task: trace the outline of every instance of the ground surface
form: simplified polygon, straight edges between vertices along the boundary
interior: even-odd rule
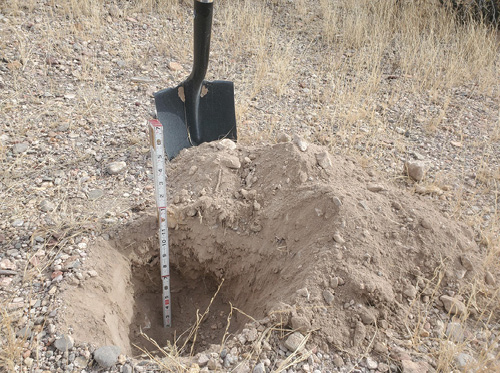
[[[481,369],[495,371],[499,355],[498,264],[498,183],[500,176],[500,131],[498,81],[471,80],[448,86],[414,89],[420,79],[395,68],[390,55],[384,62],[378,88],[360,105],[342,101],[325,102],[330,91],[338,90],[322,59],[328,49],[315,37],[317,14],[268,5],[266,15],[273,14],[273,25],[285,31],[273,34],[272,47],[294,62],[283,70],[274,51],[262,77],[258,57],[244,40],[230,48],[215,35],[209,77],[235,81],[240,142],[205,144],[184,152],[168,166],[171,255],[174,329],[166,336],[160,326],[158,253],[149,149],[145,120],[154,114],[153,91],[177,85],[189,73],[190,6],[177,6],[164,15],[105,4],[102,8],[81,10],[39,1],[23,6],[5,6],[0,14],[0,100],[1,142],[0,218],[1,364],[8,371],[97,370],[107,352],[115,370],[194,369],[249,371],[392,371],[415,372]],[[167,349],[150,361],[134,345],[153,351],[158,349],[139,334],[141,330]],[[419,160],[426,175],[418,182],[409,177],[404,163]],[[210,312],[197,327],[197,339],[180,335],[196,322],[196,309],[203,313],[210,303]],[[227,15],[220,11],[213,28],[223,37],[233,36],[221,26]],[[346,81],[346,86],[361,85],[365,77],[361,70]],[[346,65],[356,52],[354,48],[338,57]],[[107,345],[119,345],[121,355],[100,349]],[[175,330],[177,350],[170,345]],[[293,18],[298,29],[286,27]]]

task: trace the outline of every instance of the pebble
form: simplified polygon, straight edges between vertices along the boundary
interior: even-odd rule
[[[171,60],[168,64],[168,69],[172,71],[179,71],[183,69],[182,65],[180,63],[172,61]]]
[[[201,353],[198,358],[197,363],[200,367],[202,367],[206,366],[209,360],[210,359],[208,355],[204,353]]]
[[[311,325],[308,319],[304,316],[294,315],[291,319],[291,323],[292,329],[300,332],[305,333],[311,330]]]
[[[473,265],[471,261],[466,255],[462,255],[460,258],[460,261],[462,265],[466,270],[471,271],[474,269]]]
[[[372,357],[367,357],[365,361],[366,365],[367,368],[373,370],[377,369],[378,367],[378,362],[371,358]]]
[[[122,161],[117,161],[119,162],[112,162],[107,165],[106,168],[107,173],[111,175],[115,175],[120,173],[125,170],[127,166],[126,162]]]
[[[367,189],[372,192],[379,192],[387,190],[381,184],[371,183],[367,185]]]
[[[404,288],[403,293],[405,296],[411,299],[414,299],[417,295],[418,292],[416,287],[411,284],[407,284]]]
[[[407,173],[407,175],[416,181],[421,181],[425,178],[427,170],[428,170],[428,165],[426,162],[422,161],[408,161],[405,166]]]
[[[227,155],[226,155],[222,158],[221,162],[224,166],[229,168],[232,169],[237,169],[241,168],[241,164],[237,156]]]
[[[485,280],[486,284],[492,286],[496,285],[496,280],[492,273],[488,271],[486,271],[485,274]]]
[[[355,329],[353,339],[353,345],[354,347],[361,346],[366,336],[366,328],[364,324],[360,321],[357,321]]]
[[[339,278],[337,277],[334,277],[330,278],[330,287],[333,289],[337,288],[339,285]]]
[[[236,143],[233,140],[229,139],[221,139],[217,145],[218,149],[221,150],[225,149],[226,150],[235,150],[237,147]]]
[[[301,138],[300,136],[296,135],[294,135],[294,141],[297,146],[302,152],[306,152],[308,148],[308,143]]]
[[[336,242],[340,244],[344,244],[345,242],[345,241],[341,235],[339,234],[341,233],[336,232],[335,234],[334,232],[333,238],[335,241]]]
[[[72,349],[74,345],[74,340],[72,336],[66,334],[61,336],[61,338],[55,340],[54,345],[58,350],[62,352],[66,352]]]
[[[465,337],[465,331],[462,325],[458,322],[451,322],[447,325],[445,333],[449,340],[456,343],[460,343],[464,341]]]
[[[44,212],[49,212],[54,210],[55,208],[55,204],[46,199],[45,199],[41,201],[39,205],[39,209]]]
[[[332,360],[335,366],[339,368],[344,366],[345,364],[341,356],[335,353],[332,359]]]
[[[83,356],[78,356],[74,361],[74,365],[78,368],[85,368],[88,364],[88,360]]]
[[[359,311],[359,315],[362,322],[366,325],[371,325],[376,323],[376,317],[374,313],[372,311],[365,307],[361,307]]]
[[[325,151],[320,153],[315,154],[317,163],[319,166],[326,170],[332,168],[332,162],[328,152]]]
[[[29,144],[27,143],[15,143],[12,150],[14,154],[19,154],[23,153],[27,151],[29,147]]]
[[[129,364],[125,364],[122,369],[122,373],[133,373],[133,368]]]
[[[476,360],[470,355],[462,352],[462,353],[457,354],[454,358],[454,360],[455,364],[460,371],[465,372],[463,371],[468,371],[469,366],[471,367],[476,364]]]
[[[307,288],[302,288],[296,291],[297,295],[304,297],[309,298],[310,293],[309,292]]]
[[[255,373],[264,373],[266,372],[264,364],[261,362],[262,363],[258,363],[254,368],[252,372]]]
[[[278,135],[277,142],[282,143],[286,143],[291,141],[292,140],[291,136],[285,133],[281,133]]]
[[[465,304],[457,299],[446,295],[444,295],[440,297],[440,299],[443,304],[446,311],[453,315],[455,315],[459,316],[466,313],[467,309]]]
[[[10,224],[14,227],[20,227],[24,225],[24,221],[21,219],[16,219]]]
[[[121,348],[117,346],[105,346],[101,347],[94,352],[94,358],[99,365],[103,368],[108,368],[115,365],[121,352]]]
[[[305,337],[299,332],[295,332],[290,335],[287,338],[284,343],[284,345],[288,350],[293,352],[294,351],[298,350],[300,345]]]
[[[428,219],[425,218],[421,220],[421,226],[426,229],[431,229],[433,225],[432,221]]]
[[[325,301],[328,305],[332,305],[333,301],[334,301],[334,297],[333,293],[328,290],[324,290],[323,293],[323,297]]]

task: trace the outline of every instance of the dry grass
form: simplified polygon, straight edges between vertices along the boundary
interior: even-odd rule
[[[395,119],[390,116],[400,101],[416,99],[424,102],[414,108],[424,116],[423,126],[429,136],[438,135],[446,123],[454,102],[454,89],[469,87],[473,94],[490,96],[498,101],[500,76],[497,34],[486,25],[476,22],[460,23],[435,0],[412,1],[324,0],[267,1],[221,0],[216,5],[212,59],[210,75],[238,81],[237,90],[237,111],[242,141],[270,140],[298,116],[303,124],[304,135],[335,150],[354,153],[362,151],[363,163],[370,167],[383,159],[395,165],[410,146],[402,135],[391,143],[386,142],[387,136],[395,127],[410,128],[418,121],[414,112],[407,112]],[[109,3],[101,0],[52,0],[43,6],[42,25],[45,35],[40,45],[33,45],[28,34],[16,25],[6,26],[15,36],[15,48],[23,67],[13,76],[17,88],[14,95],[0,102],[0,110],[6,113],[16,109],[16,103],[26,91],[35,91],[36,86],[23,86],[16,74],[35,69],[35,48],[42,48],[48,56],[56,57],[70,54],[63,39],[70,37],[81,43],[99,39],[109,32],[120,40],[106,49],[109,54],[142,71],[151,72],[158,68],[147,58],[158,53],[167,59],[175,59],[188,67],[191,56],[191,45],[178,42],[178,33],[189,33],[190,29],[176,30],[168,18],[176,18],[181,25],[190,25],[190,2],[137,0],[120,3],[121,18],[132,17],[138,13],[164,15],[158,26],[164,30],[150,42],[155,51],[139,48],[132,30],[113,29],[109,20]],[[71,112],[62,113],[59,106],[38,108],[26,121],[38,124],[43,116],[51,116],[53,127],[67,121],[71,127],[89,126],[98,110],[120,111],[106,93],[108,67],[98,65],[95,55],[83,55],[80,65],[73,73],[78,82],[77,102]],[[475,193],[496,195],[494,210],[484,222],[482,210],[475,216],[468,216],[466,212],[474,203],[474,198],[459,188],[452,198],[452,214],[459,219],[467,219],[478,230],[486,252],[483,268],[499,273],[500,235],[498,204],[500,170],[485,152],[475,176],[480,185]],[[21,156],[8,167],[4,167],[7,148],[0,143],[0,158],[2,190],[0,205],[17,213],[21,205],[15,197],[7,201],[7,192],[22,191],[24,175],[15,171],[26,167]],[[482,286],[482,278],[465,290],[467,299],[480,299],[486,304],[477,321],[478,330],[487,330],[489,320],[498,318],[500,300],[498,290]],[[10,370],[20,348],[7,313],[2,313],[1,336],[6,342],[1,350],[0,365]],[[495,153],[500,136],[500,112],[487,137],[474,140],[463,137],[463,144]],[[269,102],[273,113],[265,131],[252,129],[255,106],[252,99]],[[38,8],[37,0],[6,0],[0,3],[0,9],[6,14],[28,13]],[[463,344],[451,347],[447,340],[440,340],[437,357],[440,371],[446,371]],[[282,113],[281,106],[285,107],[297,94],[299,82],[309,89],[306,112]],[[51,91],[57,92],[59,83],[52,75],[49,63],[37,65]],[[65,206],[71,226],[78,227],[98,218],[92,215],[85,221],[72,219],[72,206]],[[422,321],[412,331],[415,347],[419,346]],[[488,347],[479,353],[478,365],[487,364]],[[77,148],[74,164],[89,156]],[[416,311],[418,320],[425,321],[427,309]],[[445,185],[446,181],[432,180],[429,185]],[[459,121],[466,111],[465,107],[456,115]],[[173,76],[177,80],[182,80],[184,72]],[[401,175],[392,167],[394,179]],[[110,122],[120,119],[110,113]],[[86,117],[88,122],[79,122],[79,117]],[[6,47],[0,39],[0,49]]]

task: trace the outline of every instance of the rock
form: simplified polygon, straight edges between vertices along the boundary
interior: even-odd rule
[[[380,363],[378,366],[378,371],[381,373],[385,373],[389,371],[390,367],[390,366],[384,363]]]
[[[403,290],[403,294],[407,297],[411,299],[414,299],[416,296],[418,292],[416,288],[416,287],[411,284],[407,284]]]
[[[488,271],[486,271],[485,274],[485,280],[486,284],[492,286],[496,285],[496,280],[492,273]]]
[[[311,331],[311,325],[309,321],[305,316],[300,316],[296,315],[291,317],[291,323],[292,329],[298,331],[302,333],[307,333],[310,329]]]
[[[101,368],[109,368],[117,363],[119,356],[121,352],[121,348],[117,346],[112,345],[110,346],[104,346],[97,349],[94,353],[94,358]]]
[[[369,309],[365,307],[361,307],[359,311],[359,315],[362,322],[366,325],[374,325],[376,322],[376,317],[374,313]]]
[[[379,341],[376,341],[374,345],[374,351],[380,354],[385,355],[388,353],[388,349],[386,345]]]
[[[265,367],[263,363],[258,363],[254,368],[252,372],[255,373],[266,373]]]
[[[324,290],[323,293],[323,297],[325,301],[328,305],[331,305],[333,303],[334,299],[334,295],[328,290]]]
[[[183,69],[182,65],[180,63],[172,61],[171,60],[168,64],[168,69],[172,71],[179,71]]]
[[[111,175],[115,175],[120,173],[125,170],[127,166],[125,162],[121,161],[117,161],[119,162],[112,162],[107,165],[106,168],[107,173]]]
[[[211,370],[216,370],[217,368],[217,361],[213,358],[211,357],[207,363],[207,368]]]
[[[133,368],[129,364],[125,364],[122,369],[122,373],[133,373]]]
[[[341,233],[336,232],[335,234],[334,232],[333,238],[335,241],[336,242],[342,245],[343,243],[344,245],[345,241],[341,235],[339,234]]]
[[[198,358],[197,364],[201,367],[202,367],[206,366],[209,360],[210,359],[208,355],[204,353],[201,353]]]
[[[242,333],[245,337],[247,341],[252,342],[256,340],[258,336],[258,332],[256,328],[253,328],[249,329],[243,329]]]
[[[90,200],[95,200],[103,196],[104,195],[104,191],[99,189],[95,189],[87,192],[87,198]]]
[[[421,226],[426,229],[432,229],[433,223],[428,219],[425,218],[421,220]]]
[[[55,204],[46,199],[45,199],[41,201],[39,205],[39,209],[44,212],[49,212],[54,210],[56,206],[55,205]]]
[[[24,221],[21,219],[14,219],[16,220],[12,221],[11,225],[14,227],[20,227],[24,225]]]
[[[217,146],[219,150],[235,150],[237,147],[236,143],[233,140],[229,139],[223,139],[218,142]]]
[[[284,343],[284,346],[289,350],[293,352],[294,351],[298,350],[304,338],[304,336],[299,332],[295,332],[290,335],[287,338]]]
[[[227,155],[222,158],[221,162],[224,166],[229,168],[232,169],[237,169],[241,168],[241,164],[237,156]]]
[[[427,363],[423,362],[414,362],[410,360],[401,360],[402,373],[425,373],[429,372],[429,367]]]
[[[332,360],[335,366],[339,368],[344,366],[344,362],[341,356],[335,353],[332,359]]]
[[[371,358],[372,357],[367,357],[365,361],[367,369],[374,370],[378,368],[378,362]]]
[[[291,136],[285,133],[281,133],[278,135],[277,142],[282,143],[286,143],[291,141]]]
[[[427,171],[429,167],[427,163],[422,161],[409,161],[405,164],[405,168],[408,176],[412,178],[413,180],[418,181],[422,181],[425,177]]]
[[[17,338],[28,339],[31,337],[32,331],[31,327],[30,326],[26,326],[22,328],[17,332],[16,333]]]
[[[366,336],[366,328],[364,324],[360,321],[357,321],[353,337],[353,346],[356,347],[361,346]]]
[[[471,261],[466,255],[462,255],[460,258],[461,265],[467,270],[470,271],[474,270],[473,269],[473,265]]]
[[[318,165],[324,169],[329,169],[333,166],[329,155],[328,152],[325,151],[320,153],[315,154],[317,162]]]
[[[23,153],[27,151],[29,147],[29,144],[27,143],[17,143],[16,145],[15,143],[12,150],[14,154],[19,154]]]
[[[459,353],[454,357],[454,361],[456,366],[459,370],[463,372],[465,371],[469,371],[468,367],[469,368],[477,362],[471,355],[464,353]]]
[[[449,340],[456,343],[460,343],[464,341],[465,337],[465,331],[462,325],[458,322],[451,322],[447,325],[445,333]]]
[[[122,12],[119,7],[115,4],[112,4],[110,7],[109,12],[110,16],[114,18],[118,18],[122,16]]]
[[[64,352],[68,351],[72,349],[74,345],[74,340],[72,336],[65,334],[60,338],[55,340],[54,345],[59,351]]]
[[[293,139],[298,148],[303,152],[307,151],[308,147],[308,143],[302,139],[302,138],[297,135],[294,135]]]
[[[304,297],[309,298],[310,294],[307,288],[302,288],[296,291],[297,295]]]
[[[444,295],[440,297],[440,299],[443,304],[446,311],[453,315],[455,315],[459,316],[466,313],[467,312],[467,308],[465,304],[457,299],[451,297],[446,295]]]
[[[339,278],[337,277],[334,277],[330,278],[330,287],[333,289],[337,288],[339,285]]]
[[[251,371],[250,369],[248,360],[245,360],[236,366],[234,370],[231,371],[234,373],[248,373]]]
[[[78,356],[74,361],[74,365],[78,368],[85,368],[88,364],[88,360],[83,356]]]
[[[31,367],[33,364],[34,360],[32,358],[28,357],[27,357],[25,358],[24,359],[24,365],[25,363],[26,367],[31,368]]]
[[[90,270],[86,273],[91,277],[97,277],[98,275],[97,271],[93,270]]]
[[[371,183],[367,185],[367,189],[372,192],[378,192],[386,190],[381,184]]]

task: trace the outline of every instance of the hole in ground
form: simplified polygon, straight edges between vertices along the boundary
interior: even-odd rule
[[[161,346],[176,343],[178,349],[184,346],[184,352],[190,352],[192,344],[193,337],[187,340],[199,319],[209,307],[209,311],[196,329],[196,342],[194,348],[194,352],[205,349],[208,345],[221,343],[227,328],[227,318],[231,310],[228,297],[225,291],[229,284],[223,284],[217,294],[218,283],[212,275],[200,273],[195,279],[187,278],[177,269],[171,269],[172,326],[168,328],[163,328],[162,309],[162,299],[160,275],[160,269],[158,265],[151,265],[140,266],[134,265],[132,272],[132,281],[134,288],[134,316],[131,324],[129,337],[131,345],[150,351],[154,350],[155,346],[141,335],[141,331]],[[227,332],[233,332],[237,328],[233,320]]]

